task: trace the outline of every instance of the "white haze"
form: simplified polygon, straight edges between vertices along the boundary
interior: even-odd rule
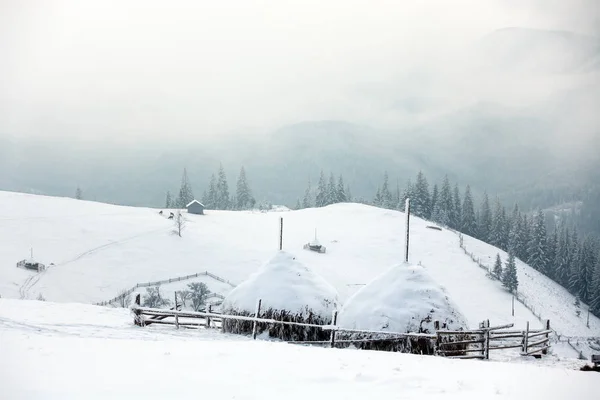
[[[567,74],[536,70],[536,65],[510,69],[511,57],[495,60],[486,53],[486,37],[499,29],[516,26],[535,29],[566,30],[595,37],[599,23],[597,1],[489,1],[471,0],[439,1],[267,1],[249,0],[227,1],[41,1],[0,1],[0,134],[16,137],[75,137],[96,140],[162,140],[187,137],[205,138],[226,132],[267,132],[281,125],[308,120],[343,120],[388,128],[414,125],[480,103],[494,103],[509,107],[529,107],[568,90],[598,84],[597,73]],[[597,112],[584,112],[582,135],[598,127]],[[593,108],[587,97],[572,107],[578,110]],[[547,57],[556,57],[559,66],[562,55],[550,48]]]

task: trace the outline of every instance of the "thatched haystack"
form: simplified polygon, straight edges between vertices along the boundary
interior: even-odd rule
[[[338,317],[338,323],[341,328],[364,330],[406,333],[422,333],[431,334],[435,333],[434,324],[438,320],[441,327],[453,330],[467,329],[466,320],[459,312],[442,288],[430,278],[423,267],[405,264],[393,267],[362,288],[346,302]],[[349,340],[376,339],[376,341],[356,342],[355,346],[364,349],[395,351],[419,354],[433,354],[435,341],[425,338],[395,338],[384,334],[380,335],[341,333],[337,337]]]
[[[222,308],[224,314],[247,316],[254,316],[257,300],[261,298],[262,302],[259,317],[279,320],[322,325],[330,324],[333,310],[338,307],[338,293],[329,283],[302,264],[291,254],[279,251],[274,258],[264,265],[255,273],[229,293],[223,301]],[[266,332],[269,337],[289,341],[304,341],[327,340],[330,332],[319,329],[277,324],[270,326],[263,324],[258,324],[258,334]],[[223,321],[223,332],[242,334],[251,334],[253,323],[248,321],[238,321],[227,319]]]

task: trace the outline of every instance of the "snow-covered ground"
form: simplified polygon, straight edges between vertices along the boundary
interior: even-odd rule
[[[279,217],[284,216],[284,250],[293,253],[299,261],[324,278],[339,292],[342,303],[360,288],[403,259],[405,217],[403,213],[357,204],[339,204],[317,209],[276,212],[236,212],[207,210],[204,216],[186,215],[187,223],[182,238],[172,234],[173,223],[152,209],[125,207],[71,199],[0,192],[0,297],[35,299],[40,292],[48,301],[94,303],[107,300],[138,283],[165,279],[207,271],[236,283],[242,282],[276,254],[279,243]],[[517,329],[524,329],[527,320],[533,328],[541,327],[539,319],[520,303],[515,303],[515,316],[511,317],[511,297],[498,282],[493,281],[460,249],[458,235],[447,230],[440,231],[426,228],[428,222],[413,217],[411,221],[410,262],[422,265],[437,284],[441,285],[471,328],[487,318],[494,325],[514,322]],[[599,319],[591,316],[589,330],[585,324],[585,318],[576,316],[567,297],[557,298],[556,293],[565,293],[558,285],[542,277],[527,283],[526,277],[536,272],[519,263],[520,290],[526,291],[529,300],[539,302],[538,311],[551,304],[555,314],[545,315],[561,333],[576,336],[598,336]],[[29,256],[30,247],[34,248],[34,257],[45,264],[55,263],[41,275],[15,267],[16,262]],[[314,238],[315,228],[322,244],[327,247],[326,255],[304,250],[302,246]],[[470,251],[480,251],[482,256],[494,257],[498,250],[486,245],[476,246],[466,237],[465,242]],[[227,288],[214,286],[219,282],[207,280],[210,291],[221,292]]]
[[[587,326],[587,307],[576,308],[575,303],[575,297],[564,288],[523,262],[517,259],[517,274],[519,283],[518,288],[519,296],[543,319],[550,319],[552,328],[562,335],[575,337],[582,336],[589,336],[600,337],[600,319],[590,315],[589,328]],[[464,235],[463,243],[467,251],[471,253],[491,270],[494,264],[497,252],[501,257],[504,264],[508,258],[507,253],[479,240]],[[579,308],[581,315],[577,317],[576,312]],[[501,282],[495,282],[496,286],[501,287]]]
[[[220,334],[212,330],[176,330],[171,327],[135,327],[127,310],[86,305],[0,299],[0,385],[3,399],[91,399],[102,398],[121,399],[188,398],[239,399],[305,399],[309,397],[319,399],[442,399],[555,399],[592,398],[600,389],[600,381],[596,373],[545,367],[533,362],[528,365],[450,359],[394,353],[305,347],[282,343],[249,340],[243,337]]]

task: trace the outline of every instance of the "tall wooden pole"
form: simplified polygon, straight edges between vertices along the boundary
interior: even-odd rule
[[[513,293],[512,300],[512,315],[514,318],[514,295]]]
[[[407,198],[406,201],[405,206],[406,224],[406,228],[405,249],[405,256],[404,260],[407,264],[409,260],[409,237],[410,215],[410,199]]]
[[[280,217],[280,231],[279,250],[282,250],[283,232],[283,217]]]

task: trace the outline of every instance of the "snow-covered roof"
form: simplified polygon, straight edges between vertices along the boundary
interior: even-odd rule
[[[434,332],[434,321],[438,320],[442,324],[446,324],[449,329],[467,328],[467,321],[448,297],[444,290],[432,280],[422,266],[403,264],[393,267],[362,288],[349,299],[339,313],[338,322],[341,327],[352,329],[371,330],[397,332],[419,332],[421,326],[425,332]]]
[[[192,204],[197,203],[203,207],[205,207],[202,203],[195,199],[194,200],[190,202],[190,203],[186,205],[186,208],[190,207]]]
[[[321,244],[317,238],[314,239],[309,242],[310,247],[311,246],[320,246]]]
[[[232,290],[225,298],[222,306],[222,310],[233,310],[255,312],[257,300],[262,299],[261,309],[266,310],[270,308],[277,310],[284,310],[301,313],[306,316],[308,309],[314,314],[326,318],[330,318],[339,301],[337,292],[328,282],[298,261],[293,255],[283,251],[279,251],[274,258],[261,267],[245,281]]]

